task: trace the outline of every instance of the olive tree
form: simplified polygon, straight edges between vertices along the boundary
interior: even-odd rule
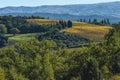
[[[5,25],[1,24],[0,25],[0,34],[4,34],[7,33],[7,29]]]

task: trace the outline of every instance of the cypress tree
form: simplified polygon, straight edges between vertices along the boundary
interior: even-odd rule
[[[110,25],[110,22],[108,18],[107,21],[107,25]]]
[[[89,19],[89,23],[91,23],[91,19]]]
[[[69,28],[72,27],[72,21],[68,20],[68,26]]]

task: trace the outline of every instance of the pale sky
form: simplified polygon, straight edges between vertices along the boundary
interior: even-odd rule
[[[0,7],[14,6],[35,6],[48,5],[62,5],[75,4],[91,4],[96,3],[107,2],[120,1],[120,0],[0,0]]]

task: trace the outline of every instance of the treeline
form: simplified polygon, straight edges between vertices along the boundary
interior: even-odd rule
[[[96,20],[98,19],[81,19],[76,21],[81,22],[85,22],[98,25],[103,25],[103,26],[107,25],[111,25],[110,20],[108,19]]]
[[[9,47],[6,47],[0,50],[0,79],[3,80],[116,80],[115,77],[111,77],[114,75],[119,75],[120,73],[120,27],[119,27],[115,25],[113,26],[117,28],[115,28],[111,29],[109,33],[105,36],[105,39],[102,46],[99,46],[94,43],[91,43],[88,47],[84,47],[79,49],[63,49],[57,46],[55,42],[46,40],[39,41],[37,40],[33,40],[25,42],[26,41],[18,43],[13,46]],[[116,24],[119,25],[120,25],[120,24]]]
[[[42,32],[46,32],[51,30],[52,29],[57,29],[55,28],[60,29],[62,29],[67,27],[71,27],[72,26],[72,22],[70,20],[66,21],[60,21],[54,25],[40,25],[33,23],[28,22],[27,19],[36,19],[34,18],[42,19],[40,18],[44,19],[42,17],[38,17],[37,15],[37,17],[33,16],[29,17],[23,16],[25,17],[18,16],[14,17],[10,16],[0,16],[0,32],[2,33],[6,33],[10,34],[13,33],[11,34],[20,33],[31,33]]]

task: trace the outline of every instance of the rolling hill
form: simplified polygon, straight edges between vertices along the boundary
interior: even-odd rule
[[[106,33],[107,34],[110,28],[111,30],[111,27],[107,26],[101,26],[87,23],[81,22],[73,22],[73,27],[71,28],[67,28],[61,31],[66,32],[79,35],[83,37],[91,40],[96,41],[98,42],[103,40]],[[28,19],[29,22],[40,24],[56,24],[54,23],[58,22],[58,20],[54,20],[44,19]]]
[[[91,18],[91,17],[99,19],[104,18],[110,18],[111,22],[117,22],[120,21],[120,3],[119,1],[117,2],[102,3],[96,4],[84,4],[68,5],[56,5],[46,6],[48,5],[44,6],[30,7],[20,6],[22,7],[10,7],[0,8],[0,15],[24,15],[22,16],[26,15],[30,16],[31,15],[37,15],[46,17],[50,17],[52,19],[65,19],[63,18],[67,19],[76,20],[80,18],[89,18],[87,17]],[[114,18],[114,21],[113,20]]]
[[[91,24],[80,22],[73,22],[73,27],[71,28],[67,28],[62,31],[64,31],[69,33],[76,34],[89,39],[93,41],[95,41],[99,42],[104,40],[105,33],[106,34],[107,34],[110,28],[111,30],[111,27],[107,26],[102,26]]]

